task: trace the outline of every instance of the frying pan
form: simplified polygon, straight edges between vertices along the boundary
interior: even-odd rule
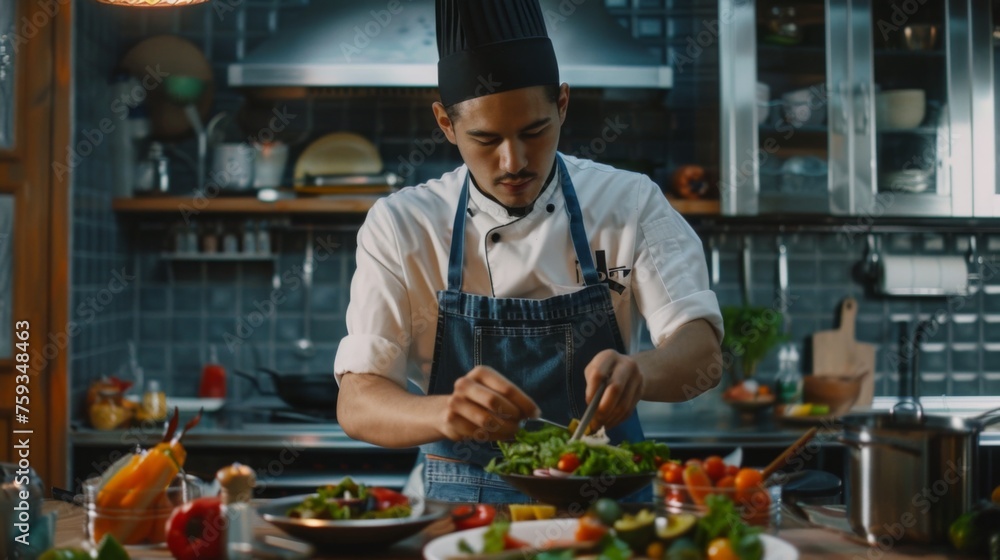
[[[298,410],[321,410],[327,413],[335,415],[339,387],[332,373],[285,373],[258,366],[257,370],[270,376],[273,381],[277,396],[287,404]],[[240,370],[233,370],[235,374],[251,381],[257,391],[263,395],[272,395],[276,393],[263,390],[257,376]]]

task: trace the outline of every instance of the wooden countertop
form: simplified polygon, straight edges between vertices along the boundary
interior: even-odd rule
[[[884,551],[877,548],[870,549],[861,544],[830,531],[814,528],[791,528],[781,530],[777,536],[795,546],[799,551],[801,560],[862,560],[868,558],[878,558],[882,560],[958,560],[960,556],[943,548],[935,550],[914,546],[897,546]],[[354,554],[341,550],[332,555],[324,555],[329,551],[319,551],[315,558],[336,558],[342,560],[366,559],[393,560],[420,560],[422,547],[432,539],[452,531],[450,520],[442,520],[414,536],[386,549]],[[56,510],[58,515],[55,539],[56,546],[83,546],[85,517],[83,508],[62,502],[46,501],[45,511]],[[173,558],[166,549],[149,550],[129,549],[132,560],[159,559]],[[283,535],[283,533],[262,520],[258,520],[258,535]]]

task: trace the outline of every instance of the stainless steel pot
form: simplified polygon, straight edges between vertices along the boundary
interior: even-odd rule
[[[850,415],[843,418],[844,432],[840,441],[849,446],[847,513],[852,530],[873,545],[886,546],[899,542],[947,543],[949,524],[969,509],[982,494],[977,486],[979,434],[985,426],[1000,421],[1000,409],[994,409],[974,418],[924,415],[918,401],[903,401],[887,413]]]

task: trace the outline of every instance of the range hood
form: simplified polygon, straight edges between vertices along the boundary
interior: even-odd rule
[[[437,58],[435,33],[435,0],[395,0],[385,3],[315,0],[312,4],[244,58],[228,67],[229,86],[237,87],[437,87]],[[539,0],[559,64],[561,80],[573,87],[666,89],[672,86],[671,68],[661,64],[658,57],[639,44],[606,13],[602,3],[595,0]]]

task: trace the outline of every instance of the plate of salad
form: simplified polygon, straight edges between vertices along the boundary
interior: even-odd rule
[[[256,507],[263,519],[294,536],[318,545],[389,545],[418,532],[435,521],[449,515],[450,511],[445,505],[424,502],[419,498],[408,496],[387,488],[367,486],[356,482],[348,477],[337,483],[318,488],[315,494],[292,496],[267,501]]]
[[[570,441],[571,434],[568,430],[553,426],[548,426],[536,431],[520,430],[513,441],[498,443],[503,456],[493,460],[486,468],[528,496],[543,503],[566,506],[577,503],[588,504],[602,497],[621,498],[637,492],[651,483],[659,466],[669,459],[669,449],[665,444],[652,441],[624,442],[619,445],[612,445],[602,429],[577,441]]]
[[[724,496],[712,496],[710,511],[700,519],[689,513],[658,515],[647,509],[628,514],[614,500],[600,499],[580,518],[517,522],[496,521],[489,526],[448,534],[432,541],[423,549],[426,560],[461,560],[466,557],[482,560],[578,560],[598,558],[604,560],[627,560],[647,558],[654,560],[798,560],[798,551],[790,543],[769,535],[761,534],[761,530],[741,522],[731,501]]]

